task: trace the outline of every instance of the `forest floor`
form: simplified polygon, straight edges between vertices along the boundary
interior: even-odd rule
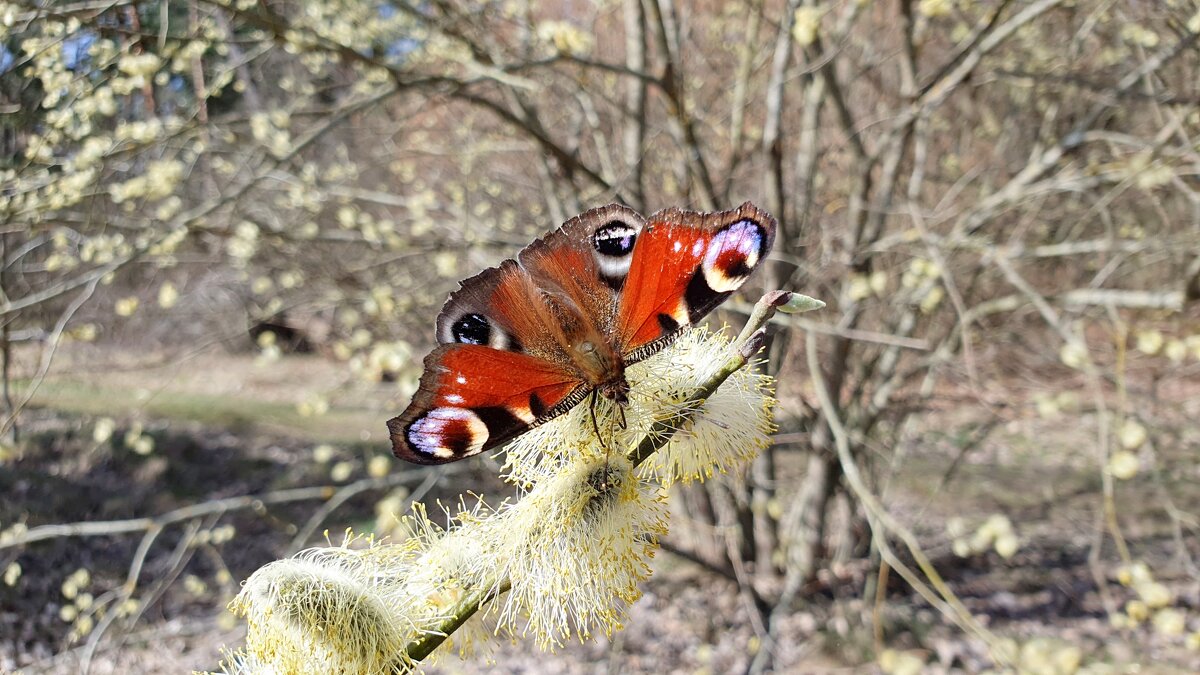
[[[160,358],[81,349],[64,353],[22,417],[22,451],[0,455],[0,533],[18,523],[28,526],[180,516],[150,537],[136,520],[125,531],[87,536],[55,536],[17,548],[0,548],[0,575],[16,561],[22,573],[11,585],[0,580],[0,672],[78,673],[86,663],[92,673],[178,672],[216,668],[222,646],[239,645],[243,631],[224,606],[254,569],[299,547],[374,527],[378,503],[386,496],[422,491],[426,500],[452,501],[461,491],[502,495],[495,459],[482,458],[438,470],[388,463],[386,476],[368,474],[374,457],[391,458],[383,422],[405,403],[393,385],[355,384],[341,366],[316,356],[290,356],[262,368],[250,357],[217,350]],[[963,454],[972,421],[959,410],[926,416],[921,431],[902,451],[884,491],[889,510],[916,533],[941,574],[977,618],[996,634],[1054,652],[1074,645],[1091,672],[1200,672],[1200,652],[1187,649],[1185,635],[1169,635],[1147,623],[1115,627],[1104,604],[1120,608],[1135,595],[1115,580],[1120,558],[1110,543],[1099,550],[1100,566],[1089,564],[1102,519],[1101,482],[1089,412],[1050,418],[1019,414]],[[429,672],[622,673],[741,673],[763,644],[735,584],[683,558],[663,552],[623,632],[544,655],[528,642],[499,642],[473,659],[445,658]],[[883,599],[862,597],[875,568],[852,560],[829,571],[800,598],[797,610],[782,619],[773,657],[777,673],[875,673],[873,616],[881,618],[886,646],[921,658],[925,672],[977,672],[988,667],[985,648],[919,598],[893,574]],[[1200,594],[1194,563],[1200,544],[1186,532],[1189,514],[1200,512],[1194,438],[1184,437],[1175,456],[1159,447],[1158,468],[1117,485],[1116,514],[1133,559],[1145,561],[1196,631]],[[972,530],[996,513],[1011,520],[1021,546],[1008,560],[989,551],[963,558],[953,555],[946,522],[957,516]],[[105,621],[96,608],[117,606],[131,577],[136,578],[137,621]],[[340,507],[304,529],[325,499],[349,485],[355,493]],[[230,498],[229,507],[194,519],[178,509]],[[197,541],[197,531],[233,524],[230,541]],[[271,502],[291,488],[329,486],[293,501]],[[144,455],[131,447],[139,429],[154,445]],[[323,400],[331,404],[323,415],[301,414]],[[238,501],[245,494],[268,499]]]

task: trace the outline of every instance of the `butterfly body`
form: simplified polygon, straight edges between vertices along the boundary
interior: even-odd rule
[[[748,203],[730,211],[704,214],[669,208],[646,219],[628,207],[612,205],[589,210],[523,249],[517,257],[468,279],[448,299],[437,320],[437,346],[425,361],[425,372],[411,404],[403,414],[389,421],[395,455],[415,463],[434,464],[457,460],[494,447],[572,408],[593,391],[621,405],[631,391],[624,369],[664,347],[681,330],[701,319],[743,283],[769,252],[777,225],[772,217]]]

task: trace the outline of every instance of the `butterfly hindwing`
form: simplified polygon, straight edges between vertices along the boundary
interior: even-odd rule
[[[530,355],[473,344],[441,345],[425,358],[425,371],[412,402],[404,413],[388,422],[395,456],[420,464],[438,464],[457,460],[488,450],[569,409],[586,395],[586,389],[573,374],[548,361]]]
[[[568,221],[559,229],[534,242],[520,252],[517,259],[546,295],[557,296],[557,301],[566,304],[600,331],[610,332],[620,293],[625,283],[637,238],[645,224],[643,216],[628,207],[612,204],[590,210]]]
[[[635,360],[646,355],[646,351],[683,328],[699,321],[742,285],[767,256],[774,241],[776,220],[748,202],[735,209],[713,213],[700,213],[671,208],[652,215],[636,244],[618,311],[617,330],[621,354]]]

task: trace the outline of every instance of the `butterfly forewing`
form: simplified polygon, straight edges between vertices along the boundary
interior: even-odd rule
[[[638,240],[619,306],[618,327],[621,353],[627,357],[635,354],[643,359],[648,353],[646,347],[662,342],[681,329],[699,321],[742,285],[766,257],[773,243],[776,227],[775,219],[748,202],[735,209],[716,213],[701,213],[669,208],[651,217]]]

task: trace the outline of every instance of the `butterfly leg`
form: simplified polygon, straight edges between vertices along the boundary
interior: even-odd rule
[[[598,396],[597,390],[593,390],[589,397],[589,412],[594,432],[600,444],[607,450],[607,446],[604,441],[603,435],[600,432],[596,415],[596,407]]]
[[[616,432],[615,427],[616,417],[609,412],[608,419],[608,438],[611,440],[616,438]],[[610,470],[609,465],[610,449],[607,444],[605,447],[605,457],[604,470],[606,478],[605,481],[605,490],[608,486],[607,479]],[[621,408],[622,406],[618,404],[617,407]]]

